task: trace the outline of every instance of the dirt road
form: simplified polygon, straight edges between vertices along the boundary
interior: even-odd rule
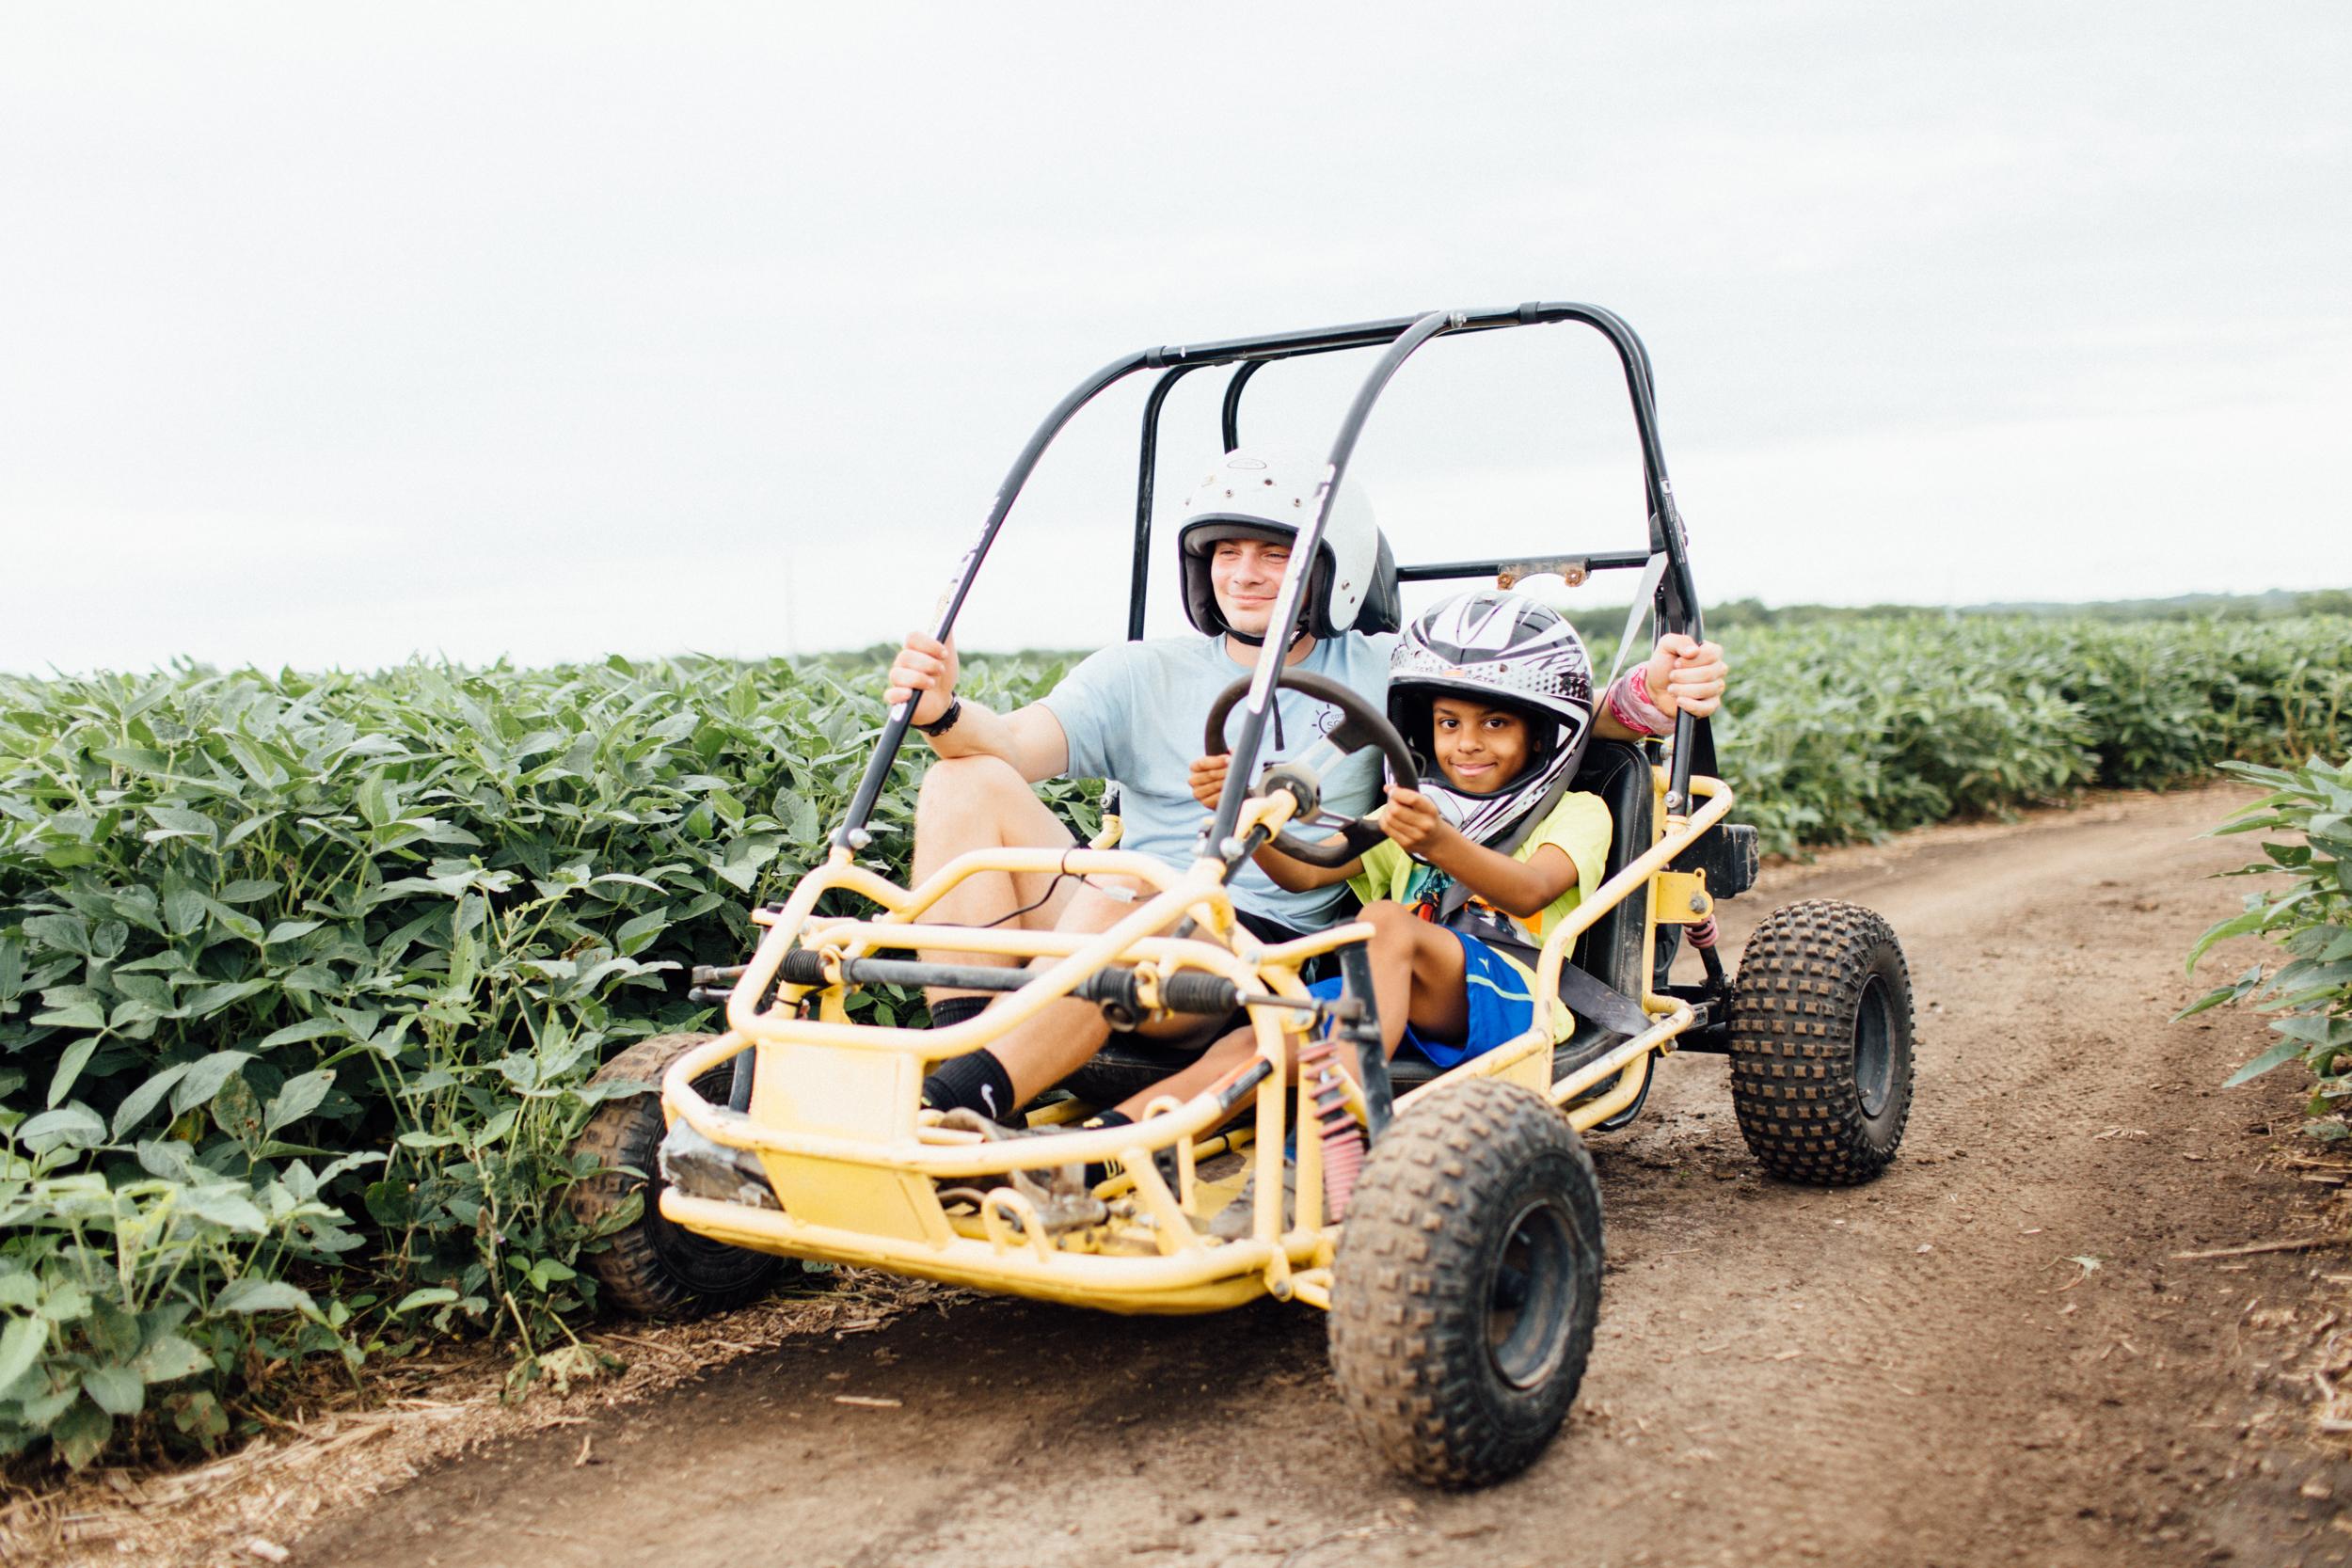
[[[1322,1319],[1279,1306],[1207,1319],[1127,1321],[1026,1303],[969,1299],[856,1337],[817,1338],[740,1361],[676,1394],[455,1463],[296,1541],[295,1561],[361,1565],[980,1565],[1191,1562],[1364,1568],[1393,1563],[2261,1564],[2346,1561],[2352,1544],[2331,1497],[2352,1476],[2310,1440],[2279,1377],[2352,1276],[2352,1256],[2328,1251],[2181,1261],[2172,1255],[2275,1236],[2312,1188],[2252,1161],[2296,1115],[2292,1084],[2216,1087],[2261,1041],[2259,1022],[2230,1013],[2165,1022],[2213,978],[2184,979],[2180,955],[2245,885],[2201,879],[2242,859],[2245,841],[2196,839],[2236,798],[2210,793],[2117,800],[2009,826],[1945,830],[1772,877],[1727,923],[1735,944],[1770,905],[1815,895],[1850,898],[1883,910],[1906,942],[1920,1004],[1919,1093],[1902,1158],[1871,1187],[1823,1193],[1762,1180],[1736,1132],[1721,1058],[1672,1059],[1644,1120],[1593,1143],[1608,1208],[1609,1263],[1599,1338],[1570,1426],[1526,1477],[1477,1496],[1435,1495],[1391,1479],[1356,1437],[1327,1379]]]

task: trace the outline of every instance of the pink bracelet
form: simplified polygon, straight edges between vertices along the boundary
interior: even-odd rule
[[[1663,736],[1673,729],[1674,720],[1654,703],[1647,690],[1643,669],[1638,667],[1623,673],[1609,688],[1604,699],[1607,711],[1628,729],[1638,735],[1653,737]]]

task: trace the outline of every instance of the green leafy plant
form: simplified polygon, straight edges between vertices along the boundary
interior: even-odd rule
[[[737,958],[752,936],[745,913],[818,858],[883,716],[871,666],[612,661],[532,673],[414,665],[368,676],[199,671],[0,683],[0,1111],[23,1143],[3,1256],[19,1283],[0,1288],[12,1325],[0,1413],[11,1447],[49,1436],[76,1464],[132,1430],[208,1441],[239,1395],[282,1362],[323,1352],[354,1358],[424,1332],[495,1334],[514,1341],[524,1380],[573,1348],[565,1320],[593,1304],[580,1256],[602,1242],[570,1217],[562,1195],[586,1172],[568,1147],[600,1093],[586,1083],[601,1059],[645,1034],[692,1027],[708,1014],[683,995],[689,966]],[[213,1356],[213,1370],[171,1386],[196,1415],[100,1402],[123,1391],[103,1356],[141,1354],[105,1309],[66,1317],[105,1254],[123,1283],[121,1311]],[[902,873],[921,748],[878,805],[875,865]],[[972,661],[967,690],[1013,706],[1059,673],[1053,661]],[[907,999],[879,994],[859,1007],[895,1015]],[[1064,803],[1090,812],[1087,790],[1062,786]]]
[[[221,1397],[237,1373],[321,1350],[338,1351],[356,1366],[358,1354],[343,1335],[354,1307],[336,1301],[324,1307],[281,1275],[360,1243],[318,1193],[340,1174],[376,1163],[380,1156],[352,1153],[318,1171],[297,1159],[261,1183],[198,1163],[178,1142],[143,1143],[128,1151],[102,1144],[104,1130],[93,1116],[73,1107],[25,1117],[0,1112],[6,1133],[0,1144],[0,1453],[17,1452],[42,1436],[76,1469],[97,1456],[120,1423],[150,1414],[184,1437],[208,1447],[229,1429]],[[126,1152],[134,1164],[57,1174],[63,1164]]]
[[[2288,957],[2274,969],[2258,962],[2231,984],[2209,992],[2177,1015],[2184,1018],[2222,1004],[2246,1003],[2276,1015],[2268,1025],[2280,1038],[2227,1080],[2233,1086],[2292,1061],[2301,1061],[2315,1076],[2307,1131],[2330,1141],[2352,1133],[2344,1119],[2344,1101],[2352,1093],[2352,765],[2329,765],[2315,758],[2297,768],[2227,764],[2225,770],[2270,788],[2270,794],[2242,809],[2216,833],[2277,832],[2284,836],[2262,843],[2265,858],[2230,875],[2283,877],[2285,885],[2248,894],[2242,912],[2207,929],[2188,956],[2190,972],[2215,942],[2257,934],[2279,945]]]

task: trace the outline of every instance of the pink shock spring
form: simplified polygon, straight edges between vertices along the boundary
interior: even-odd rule
[[[1365,1159],[1364,1132],[1346,1103],[1343,1083],[1330,1059],[1333,1048],[1327,1038],[1300,1052],[1301,1074],[1312,1074],[1315,1085],[1314,1101],[1323,1155],[1325,1205],[1327,1217],[1334,1222],[1343,1218],[1356,1181]]]

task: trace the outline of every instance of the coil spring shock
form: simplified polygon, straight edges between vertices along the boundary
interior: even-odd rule
[[[1306,1045],[1297,1053],[1301,1078],[1313,1085],[1313,1101],[1323,1157],[1325,1209],[1330,1222],[1343,1218],[1353,1188],[1365,1159],[1366,1146],[1363,1130],[1347,1104],[1344,1084],[1334,1060],[1334,1042],[1327,1037]]]
[[[1699,956],[1710,983],[1720,987],[1724,982],[1725,974],[1718,947],[1719,934],[1714,918],[1711,912],[1706,919],[1688,927],[1687,934],[1692,946]]]

